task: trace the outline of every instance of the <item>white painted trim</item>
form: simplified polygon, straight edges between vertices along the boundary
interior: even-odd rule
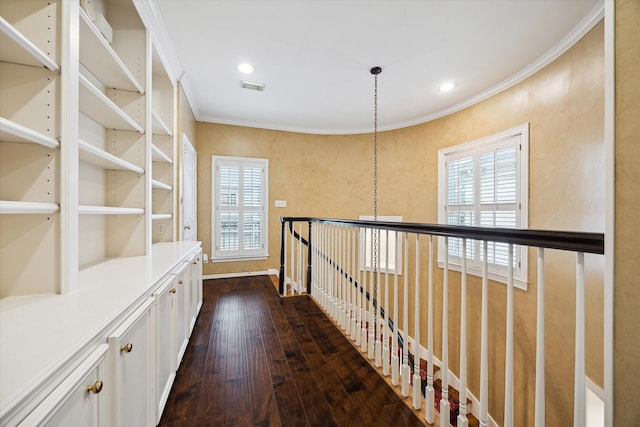
[[[500,93],[516,85],[534,74],[555,60],[573,46],[604,17],[604,1],[600,1],[592,9],[583,20],[574,27],[572,31],[534,62],[508,78],[488,89],[452,106],[414,119],[386,125],[378,126],[378,131],[386,131],[408,127],[420,124],[444,117],[462,110]],[[204,116],[200,114],[195,114],[198,121],[283,131],[313,134],[337,134],[341,135],[369,133],[374,132],[372,127],[361,128],[331,129],[323,129],[303,128],[292,126],[277,126],[270,123],[231,119],[215,116]],[[195,97],[190,97],[188,92],[188,99],[195,101]],[[193,106],[197,105],[193,102],[189,103]]]
[[[197,105],[195,96],[188,79],[179,61],[174,47],[170,38],[163,19],[155,1],[149,0],[134,0],[134,3],[145,26],[150,29],[158,55],[160,56],[163,63],[167,67],[167,71],[173,83],[179,81],[182,85],[192,110],[197,120],[202,122],[200,112]]]
[[[615,92],[616,88],[615,81],[615,5],[614,0],[605,0],[604,50],[604,72],[605,76],[604,89],[604,129],[605,173],[605,249],[604,290],[604,374],[605,426],[610,427],[614,426],[614,324],[615,248]]]
[[[241,272],[237,273],[228,273],[208,275],[203,275],[203,280],[216,279],[230,278],[245,277],[253,276],[270,275],[270,271]]]

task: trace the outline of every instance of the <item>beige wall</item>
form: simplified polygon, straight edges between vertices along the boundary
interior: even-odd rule
[[[619,0],[615,3],[616,27],[615,36],[616,50],[615,65],[616,91],[615,160],[616,164],[615,183],[615,269],[614,324],[614,414],[616,426],[640,426],[640,395],[637,391],[637,383],[640,376],[640,311],[638,307],[640,300],[640,287],[638,281],[640,270],[640,250],[638,244],[640,240],[640,228],[638,224],[638,212],[640,208],[640,88],[640,49],[640,0]]]
[[[603,27],[602,22],[565,54],[532,77],[505,92],[455,114],[425,124],[383,133],[379,137],[379,215],[402,215],[405,221],[437,222],[437,150],[493,134],[526,122],[530,122],[530,228],[603,232],[604,228],[603,97]],[[264,130],[198,122],[198,235],[206,252],[211,253],[211,154],[266,158],[270,159],[269,212],[269,259],[260,262],[206,264],[204,274],[262,271],[279,266],[279,216],[307,216],[352,218],[372,213],[372,135],[323,136]],[[546,280],[547,328],[547,425],[570,425],[572,417],[573,351],[575,283],[574,255],[548,251]],[[536,266],[532,251],[529,258],[529,291],[515,294],[516,330],[516,425],[531,425],[533,418],[535,343]],[[503,411],[505,286],[494,282],[490,286],[489,345],[493,360],[490,365],[490,413],[501,424]],[[602,257],[587,256],[588,323],[587,328],[587,372],[597,383],[602,384]],[[474,278],[469,283],[469,301],[474,304],[468,310],[470,389],[478,397],[480,282]],[[450,337],[457,336],[459,329],[459,274],[453,273],[450,279]],[[457,373],[459,344],[456,340],[449,345],[450,366]],[[436,319],[441,316],[441,285],[435,291]],[[288,201],[287,209],[272,208],[275,199]],[[437,321],[435,354],[441,354],[439,326]],[[436,269],[437,283],[441,283],[442,270]],[[422,343],[426,340],[426,328],[422,328]],[[422,324],[426,324],[426,310],[421,315]],[[413,303],[408,313],[413,316]]]

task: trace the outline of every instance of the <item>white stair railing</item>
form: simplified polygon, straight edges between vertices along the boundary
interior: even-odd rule
[[[400,393],[407,398],[411,393],[413,407],[418,410],[425,404],[424,418],[432,425],[435,420],[435,355],[433,351],[434,326],[442,326],[442,343],[440,357],[441,398],[439,402],[441,427],[449,426],[450,419],[449,388],[451,381],[459,388],[457,427],[468,426],[468,354],[467,315],[470,309],[467,303],[467,239],[479,240],[481,247],[480,269],[482,274],[480,326],[479,371],[470,373],[479,377],[477,416],[481,426],[490,426],[489,407],[489,386],[491,358],[495,353],[488,346],[489,335],[501,330],[505,333],[504,374],[504,389],[492,390],[492,396],[503,391],[504,409],[502,424],[506,427],[515,425],[514,366],[515,313],[514,262],[515,243],[537,247],[536,349],[534,418],[536,427],[545,425],[545,270],[545,247],[576,252],[576,293],[574,373],[574,427],[586,424],[585,399],[585,252],[599,254],[604,253],[604,236],[591,233],[550,232],[521,230],[503,231],[466,227],[433,226],[433,234],[429,225],[398,223],[375,223],[364,221],[299,219],[299,224],[289,226],[290,236],[286,236],[283,222],[281,254],[281,295],[304,294],[308,288],[312,296],[344,332],[386,376],[390,375],[392,385],[400,385]],[[507,243],[509,261],[506,267],[506,295],[504,324],[489,325],[489,277],[488,242]],[[459,238],[461,243],[460,306],[459,364],[457,373],[449,363],[449,287],[451,278],[449,272],[449,237]],[[434,235],[439,236],[443,245],[442,319],[435,320],[434,279]],[[421,357],[422,301],[427,304],[426,387],[421,391]],[[409,256],[414,261],[413,338],[409,336]],[[421,235],[428,235],[428,279],[425,285],[421,279]],[[395,244],[395,272],[390,269],[391,244]],[[415,252],[409,249],[410,234],[415,235]],[[404,292],[401,300],[399,276],[402,269]],[[304,221],[308,222],[309,241],[304,239]],[[283,286],[284,271],[289,271],[287,286]],[[375,250],[371,242],[375,240],[380,244]],[[427,286],[426,302],[422,291]],[[413,356],[407,347],[411,341]],[[409,391],[412,374],[413,386]]]

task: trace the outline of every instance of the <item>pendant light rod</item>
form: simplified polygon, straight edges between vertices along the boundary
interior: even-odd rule
[[[369,69],[374,78],[374,201],[374,221],[378,220],[378,190],[377,186],[378,182],[378,142],[377,138],[378,122],[378,76],[382,71],[382,67],[376,66]],[[378,280],[378,230],[372,230],[373,250],[372,268],[373,282],[373,287],[372,302],[377,294]],[[374,312],[374,322],[376,333],[378,328],[379,321],[378,317],[380,313],[380,301],[377,301],[376,308]],[[375,344],[380,345],[377,339]]]

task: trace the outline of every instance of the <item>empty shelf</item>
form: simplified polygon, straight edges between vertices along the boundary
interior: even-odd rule
[[[49,148],[55,148],[59,146],[59,142],[55,139],[35,131],[29,128],[4,118],[0,117],[0,141],[30,143],[34,143],[42,145]]]
[[[107,87],[121,90],[136,91],[142,94],[144,90],[114,50],[99,32],[84,11],[80,8],[80,62]]]
[[[152,160],[156,162],[160,162],[173,163],[172,159],[159,149],[156,145],[152,145]]]
[[[161,189],[171,191],[172,189],[173,188],[169,185],[156,180],[152,180],[152,188],[155,189]]]
[[[55,203],[33,202],[11,201],[0,201],[0,214],[51,214],[59,212],[59,205]]]
[[[136,131],[143,134],[144,132],[143,128],[139,125],[119,107],[83,76],[79,75],[80,87],[80,111],[92,119],[106,128],[111,129],[130,131]]]
[[[168,213],[169,214],[152,214],[152,220],[163,220],[170,219],[173,217],[172,214]]]
[[[78,208],[79,214],[84,215],[140,215],[145,213],[145,210],[141,208],[110,207],[102,206],[96,206],[80,205]]]
[[[43,66],[54,72],[59,72],[60,68],[51,58],[34,44],[23,34],[7,21],[0,16],[0,60],[20,64],[41,67]]]
[[[152,131],[154,135],[172,136],[173,134],[170,129],[162,120],[158,114],[154,111],[152,114]]]
[[[81,160],[94,164],[108,170],[121,170],[134,172],[140,174],[144,173],[143,169],[118,157],[96,147],[84,141],[79,140],[79,152]]]

